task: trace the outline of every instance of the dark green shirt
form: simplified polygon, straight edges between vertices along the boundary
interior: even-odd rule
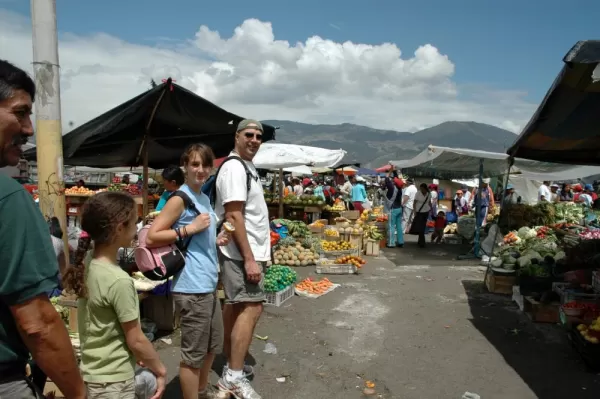
[[[19,367],[29,359],[29,351],[21,339],[10,311],[9,306],[23,303],[39,295],[45,294],[58,286],[58,265],[50,237],[48,225],[29,193],[12,178],[0,175],[0,373],[10,365]]]

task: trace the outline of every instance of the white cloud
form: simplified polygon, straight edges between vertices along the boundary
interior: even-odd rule
[[[451,120],[473,120],[517,131],[525,124],[535,107],[525,101],[523,92],[492,90],[480,87],[460,87],[452,80],[456,66],[432,44],[422,45],[412,54],[402,56],[401,50],[393,43],[371,45],[348,42],[340,43],[314,36],[296,44],[276,39],[271,23],[248,18],[232,34],[224,36],[204,25],[200,27],[194,38],[179,43],[161,39],[155,46],[130,43],[105,34],[82,36],[60,33],[60,48],[62,112],[64,122],[72,121],[79,125],[148,89],[151,77],[157,81],[170,76],[183,86],[235,113],[248,117],[264,119],[286,119],[311,123],[335,123],[350,122],[378,128],[413,130]],[[0,10],[0,39],[1,57],[31,71],[32,54],[31,23],[27,18]]]

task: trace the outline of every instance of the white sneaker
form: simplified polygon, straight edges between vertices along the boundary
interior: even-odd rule
[[[230,393],[226,391],[223,391],[219,389],[215,389],[215,388],[209,385],[206,390],[202,391],[204,392],[199,392],[198,397],[198,399],[230,399]]]
[[[254,371],[253,372],[253,367],[250,365],[244,364],[243,369],[243,377],[246,378],[247,378],[253,375]],[[228,368],[226,364],[223,369],[222,375],[225,376],[227,372]]]
[[[243,378],[232,382],[227,381],[226,378],[220,378],[217,385],[220,391],[228,393],[232,395],[237,399],[263,399],[252,387],[250,383],[247,378]]]

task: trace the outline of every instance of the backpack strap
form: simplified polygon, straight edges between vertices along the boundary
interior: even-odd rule
[[[201,213],[197,208],[191,198],[184,191],[178,190],[170,195],[167,201],[174,197],[178,197],[182,199],[184,204],[184,209],[188,209],[197,215],[200,215]],[[180,245],[178,245],[180,249],[184,252],[186,251],[191,241],[192,237],[190,237],[186,240],[179,240]]]
[[[239,161],[243,166],[245,170],[246,174],[246,184],[247,192],[249,192],[251,188],[251,180],[254,178],[250,170],[244,161],[237,155],[233,155],[226,158],[221,164],[217,170],[215,174],[214,180],[214,186],[210,194],[210,202],[214,210],[214,206],[216,202],[217,188],[216,189],[217,179],[221,169],[225,163],[231,160],[235,159]]]

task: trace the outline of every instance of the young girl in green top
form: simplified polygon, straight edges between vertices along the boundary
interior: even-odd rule
[[[135,399],[134,377],[136,360],[149,369],[157,378],[157,391],[153,399],[161,398],[165,385],[166,370],[153,347],[142,331],[139,319],[139,302],[132,278],[118,266],[116,259],[119,247],[129,247],[136,234],[137,208],[133,198],[127,194],[115,192],[105,192],[96,195],[87,200],[82,209],[81,227],[89,235],[89,239],[81,239],[75,258],[76,265],[68,270],[64,279],[66,288],[75,292],[78,297],[78,323],[81,348],[81,371],[87,388],[88,398],[108,398]],[[94,245],[93,253],[84,261],[85,255],[92,240]]]

